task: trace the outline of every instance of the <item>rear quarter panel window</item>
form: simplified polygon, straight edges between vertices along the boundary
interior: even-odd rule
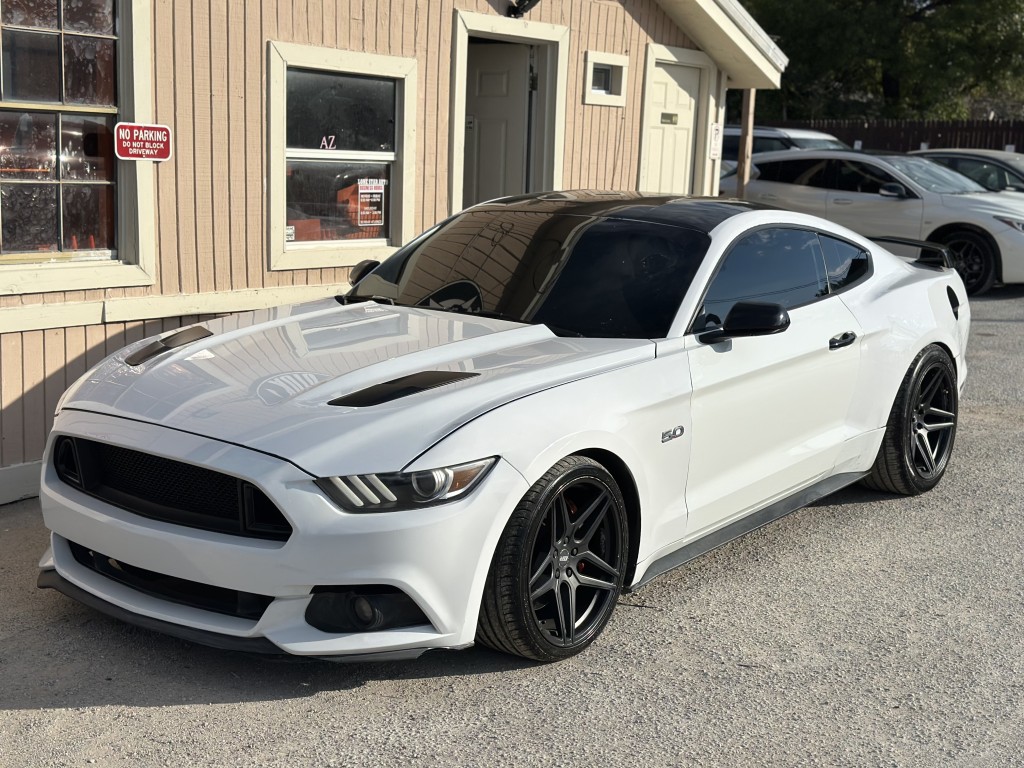
[[[821,245],[825,261],[828,284],[831,292],[836,292],[856,284],[866,277],[870,271],[870,258],[868,253],[862,249],[850,243],[825,235],[818,235]]]

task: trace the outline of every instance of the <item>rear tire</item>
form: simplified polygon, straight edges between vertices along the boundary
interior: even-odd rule
[[[941,242],[950,249],[956,269],[964,283],[968,295],[979,295],[989,290],[995,282],[997,254],[996,249],[985,236],[970,230],[957,230],[941,238]]]
[[[932,345],[924,349],[915,359],[905,376],[891,410],[880,450],[869,475],[862,480],[863,484],[876,490],[905,495],[917,495],[933,488],[941,479],[947,467],[954,443],[958,418],[958,392],[955,368],[948,354],[939,347]]]
[[[527,492],[513,513],[499,541],[486,581],[476,636],[477,642],[493,649],[539,661],[556,661],[578,654],[598,637],[610,618],[620,594],[626,567],[628,544],[625,504],[614,478],[599,464],[583,456],[568,456],[557,463]]]

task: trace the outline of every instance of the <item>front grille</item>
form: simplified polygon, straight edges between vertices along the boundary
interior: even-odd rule
[[[92,496],[142,516],[189,527],[247,537],[284,541],[291,535],[291,526],[266,495],[251,483],[216,471],[122,447],[85,439],[60,436],[54,447],[54,467],[62,481]]]
[[[222,588],[156,573],[114,559],[76,543],[68,541],[73,557],[83,566],[99,574],[145,594],[179,604],[231,616],[258,621],[274,598],[269,596]]]

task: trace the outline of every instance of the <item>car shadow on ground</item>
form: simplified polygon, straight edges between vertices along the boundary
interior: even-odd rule
[[[266,657],[209,648],[122,623],[73,601],[55,591],[36,589],[37,562],[48,541],[36,499],[0,509],[0,711],[13,710],[91,707],[109,705],[151,707],[200,703],[228,703],[300,699],[324,691],[353,690],[377,680],[453,678],[527,670],[536,664],[478,647],[457,651],[431,651],[414,660],[370,663],[342,663],[285,656]]]
[[[298,699],[314,696],[322,691],[338,692],[358,689],[376,680],[453,678],[509,672],[533,667],[537,664],[477,647],[459,651],[431,651],[412,661],[344,663],[284,656],[261,656],[209,648],[123,624],[50,592],[40,593],[38,600],[47,604],[36,615],[43,620],[4,642],[0,657],[0,710],[61,709],[107,706],[152,707],[197,704],[253,702]]]

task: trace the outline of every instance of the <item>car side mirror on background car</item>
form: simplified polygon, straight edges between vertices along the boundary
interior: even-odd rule
[[[790,326],[790,318],[786,309],[780,304],[763,302],[743,301],[735,304],[729,312],[722,327],[699,334],[698,339],[701,343],[712,344],[731,338],[770,335],[785,331]]]
[[[375,260],[362,260],[351,269],[349,280],[350,284],[355,285],[374,269],[382,262]]]
[[[879,195],[883,197],[896,198],[904,198],[907,196],[905,188],[901,184],[893,182],[884,183],[880,186]]]

